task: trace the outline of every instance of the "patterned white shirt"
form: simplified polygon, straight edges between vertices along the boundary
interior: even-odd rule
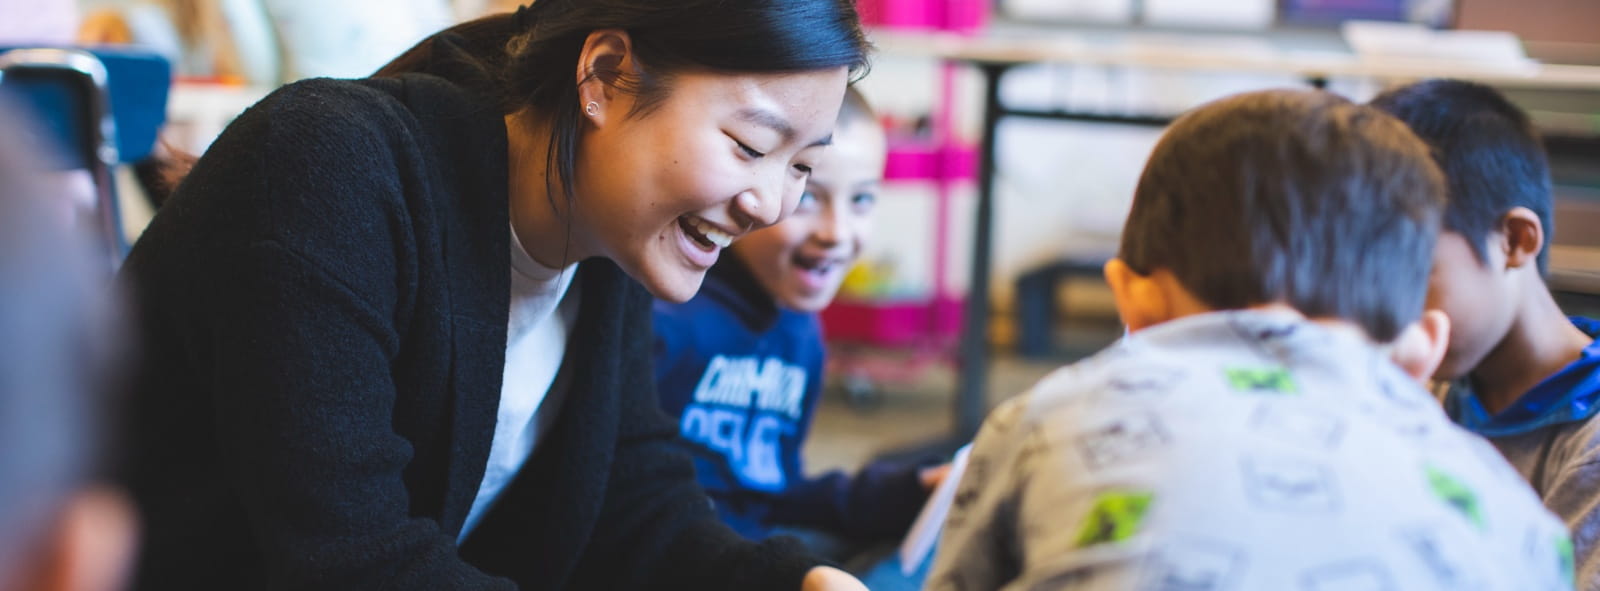
[[[1290,313],[1234,311],[1187,317],[1141,331],[1087,361],[1059,370],[991,414],[979,435],[952,509],[927,588],[934,591],[1033,590],[1290,591],[1523,591],[1572,589],[1572,549],[1566,530],[1492,446],[1452,424],[1429,394],[1392,364],[1381,349],[1350,332],[1334,331]]]

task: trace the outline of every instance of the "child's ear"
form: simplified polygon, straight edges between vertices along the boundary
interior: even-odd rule
[[[1129,331],[1137,331],[1168,319],[1167,303],[1163,294],[1152,278],[1136,272],[1119,258],[1113,258],[1105,264],[1103,271],[1106,280],[1112,290],[1119,316]]]
[[[1501,217],[1498,229],[1498,245],[1505,254],[1507,268],[1521,268],[1530,264],[1535,264],[1544,246],[1545,240],[1545,231],[1538,215],[1524,207],[1515,207]]]
[[[1450,338],[1450,319],[1442,310],[1431,309],[1425,311],[1418,320],[1404,329],[1391,345],[1391,357],[1396,364],[1409,375],[1425,384],[1430,380],[1447,353]]]

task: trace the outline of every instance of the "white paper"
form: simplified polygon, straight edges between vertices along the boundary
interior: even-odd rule
[[[950,471],[941,483],[932,493],[901,544],[899,551],[902,573],[907,576],[913,575],[931,553],[940,535],[969,455],[971,443],[957,451],[951,463]]]
[[[1010,16],[1021,20],[1032,19],[1059,21],[1083,21],[1105,23],[1128,23],[1132,21],[1134,10],[1133,0],[1006,0],[1006,9]]]
[[[1469,62],[1479,66],[1530,66],[1534,63],[1528,58],[1519,39],[1513,33],[1489,31],[1439,31],[1413,24],[1362,21],[1350,21],[1343,26],[1342,33],[1345,40],[1359,57],[1366,59],[1409,58],[1450,60]]]
[[[1156,25],[1250,29],[1262,29],[1270,27],[1276,18],[1276,4],[1274,0],[1213,0],[1207,1],[1185,0],[1144,0],[1144,23]]]

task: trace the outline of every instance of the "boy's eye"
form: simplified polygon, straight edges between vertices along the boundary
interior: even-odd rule
[[[794,167],[796,170],[803,174],[809,175],[812,171],[812,166],[805,164],[795,164]]]
[[[812,211],[818,207],[818,203],[817,196],[811,190],[807,190],[802,193],[795,210],[797,213],[804,213]]]
[[[871,193],[860,193],[852,196],[852,203],[859,209],[869,209],[876,203],[876,196]]]

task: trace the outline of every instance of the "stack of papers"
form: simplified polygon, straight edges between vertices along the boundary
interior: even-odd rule
[[[1053,21],[1063,21],[1109,23],[1132,23],[1134,12],[1134,0],[1006,0],[1005,9],[1011,17],[1019,19],[1035,19]]]
[[[1346,42],[1357,56],[1363,59],[1407,58],[1462,61],[1485,66],[1525,67],[1535,65],[1527,56],[1519,39],[1513,33],[1492,31],[1442,31],[1415,24],[1367,21],[1349,21],[1343,26],[1342,33]]]
[[[1193,0],[1144,0],[1144,20],[1145,24],[1184,27],[1196,27],[1230,29],[1265,29],[1272,26],[1276,17],[1276,0],[1212,0],[1201,2]]]

